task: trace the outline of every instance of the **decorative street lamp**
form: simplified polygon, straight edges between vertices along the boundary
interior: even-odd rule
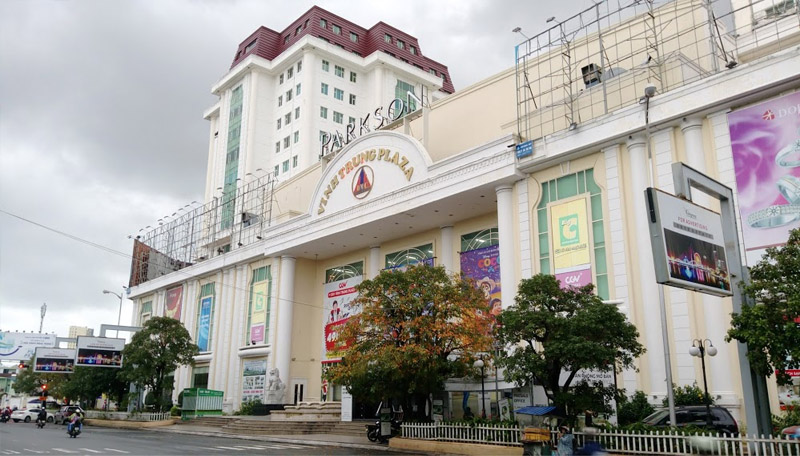
[[[115,296],[119,298],[119,309],[117,326],[119,326],[121,321],[121,312],[123,300],[123,298],[122,294],[118,294],[112,291],[106,290],[102,290],[103,294],[110,294]],[[119,335],[119,331],[117,328],[116,337],[120,336]]]
[[[706,375],[705,362],[704,358],[706,353],[710,356],[714,356],[717,354],[717,350],[709,339],[700,340],[695,338],[692,342],[692,346],[689,350],[689,355],[701,358],[701,363],[705,396],[704,400],[706,405],[706,424],[710,427],[712,423],[712,420],[710,408],[710,397],[708,391]]]
[[[484,374],[484,370],[485,364],[483,360],[483,355],[481,354],[478,359],[474,362],[473,366],[480,369],[481,373],[481,415],[484,420],[486,417],[485,405]]]

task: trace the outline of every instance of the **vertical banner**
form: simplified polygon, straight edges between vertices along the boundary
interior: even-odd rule
[[[243,362],[242,403],[253,401],[264,402],[264,395],[266,379],[267,364],[266,360],[251,360]]]
[[[358,294],[355,287],[362,282],[364,276],[355,276],[350,278],[328,283],[324,287],[325,295],[323,301],[324,333],[322,363],[338,362],[341,358],[341,354],[348,346],[346,341],[339,340],[339,332],[351,316],[361,313],[361,308],[353,303]]]
[[[728,120],[744,243],[747,251],[782,245],[786,242],[790,230],[800,227],[800,91],[759,104],[729,113]]]
[[[501,300],[501,289],[499,255],[499,244],[460,253],[460,262],[461,272],[464,277],[472,279],[476,282],[476,286],[483,292],[486,299],[486,309],[494,318],[502,311]]]
[[[250,340],[253,344],[265,342],[267,306],[268,292],[268,282],[264,281],[253,285],[252,292],[252,300],[250,320]]]
[[[208,351],[209,347],[208,348],[210,325],[211,311],[213,300],[213,296],[209,296],[202,299],[201,302],[200,311],[198,319],[198,327],[197,344],[200,352]]]
[[[570,286],[582,287],[592,282],[591,259],[590,253],[588,215],[586,198],[581,198],[566,203],[554,204],[550,206],[551,238],[553,247],[552,252],[555,276],[561,283],[562,288]]]
[[[165,316],[168,317],[181,321],[182,299],[182,293],[183,287],[179,286],[166,291],[166,299]]]

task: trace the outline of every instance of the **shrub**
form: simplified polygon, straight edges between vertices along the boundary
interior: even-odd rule
[[[793,406],[787,407],[787,409],[779,415],[772,415],[772,422],[773,434],[778,435],[783,428],[800,424],[800,403],[794,401]]]
[[[243,402],[240,407],[239,411],[234,412],[234,415],[253,415],[255,406],[261,404],[260,400],[255,400],[253,401]]]
[[[181,416],[181,410],[177,405],[173,405],[170,410],[170,416]]]
[[[648,402],[646,394],[641,391],[636,391],[630,399],[622,394],[618,406],[618,422],[620,426],[624,426],[630,424],[639,422],[646,417],[655,411],[654,407]]]
[[[673,391],[675,406],[705,405],[705,394],[703,390],[698,387],[696,383],[680,387],[676,387],[673,384]],[[665,397],[662,402],[663,407],[668,407],[668,398]],[[713,405],[714,401],[713,397],[710,397],[710,404]]]

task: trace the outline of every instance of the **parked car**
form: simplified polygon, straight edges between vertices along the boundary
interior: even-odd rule
[[[76,405],[67,405],[61,407],[55,414],[55,424],[67,424],[73,412],[77,411],[79,413],[83,416],[85,416],[85,412],[80,406]]]
[[[17,410],[12,412],[11,418],[14,422],[18,422],[23,421],[27,423],[33,421],[37,419],[40,408],[33,408],[29,409],[23,409]],[[54,422],[54,416],[51,412],[47,412],[47,422],[52,423]]]
[[[675,408],[676,420],[676,427],[681,428],[681,427],[692,426],[700,428],[713,430],[728,434],[738,434],[739,430],[738,425],[733,417],[727,409],[719,406],[711,406],[710,409],[712,417],[711,426],[708,426],[706,406],[680,406]],[[642,420],[642,423],[648,425],[656,427],[668,427],[671,425],[669,421],[669,410],[663,409],[655,412]]]
[[[800,425],[794,425],[796,426],[791,426],[784,428],[781,432],[781,437],[792,439],[796,439],[800,440]]]

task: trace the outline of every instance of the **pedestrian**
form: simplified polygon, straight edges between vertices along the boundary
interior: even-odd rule
[[[592,427],[593,425],[593,412],[590,410],[586,410],[585,413],[585,427]]]
[[[573,455],[574,437],[570,430],[567,426],[561,426],[559,430],[557,446],[557,451],[559,456],[569,456]]]

